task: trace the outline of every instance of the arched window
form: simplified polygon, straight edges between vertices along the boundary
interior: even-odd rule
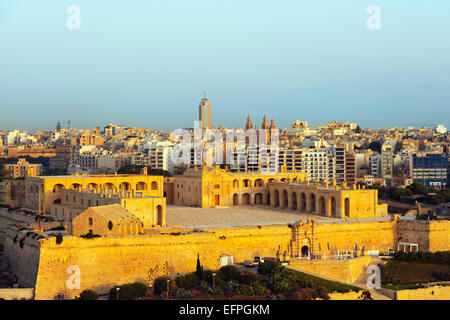
[[[136,188],[137,191],[140,191],[147,190],[147,186],[146,183],[142,182],[138,182],[140,183],[137,183]]]
[[[88,221],[90,226],[94,225],[93,224],[93,218],[89,218]]]
[[[55,193],[61,191],[65,189],[64,185],[60,184],[56,184],[53,189],[53,193]]]
[[[154,180],[151,184],[151,190],[158,190],[158,183],[155,181]]]

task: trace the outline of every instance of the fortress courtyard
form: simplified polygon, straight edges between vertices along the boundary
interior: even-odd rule
[[[172,205],[167,205],[166,210],[166,221],[168,226],[177,226],[190,229],[193,228],[215,228],[247,226],[270,225],[290,224],[300,220],[313,220],[322,224],[343,223],[347,222],[347,219],[336,218],[297,212],[296,211],[265,206],[242,206],[211,208],[202,208]],[[348,222],[364,222],[387,221],[392,220],[389,216],[385,217],[380,217],[353,219],[349,219]]]

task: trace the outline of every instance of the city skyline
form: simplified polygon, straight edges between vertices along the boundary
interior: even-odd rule
[[[186,126],[186,119],[196,119],[196,108],[205,88],[212,102],[214,126],[240,127],[247,114],[258,119],[269,113],[281,127],[288,127],[296,118],[314,125],[334,120],[356,122],[364,128],[431,125],[441,123],[449,127],[450,81],[448,77],[450,44],[444,40],[450,30],[450,3],[438,0],[429,5],[419,1],[376,2],[381,9],[381,30],[369,30],[366,25],[369,15],[366,10],[372,3],[366,0],[357,5],[341,4],[325,1],[321,3],[277,2],[216,3],[209,1],[150,3],[139,1],[123,4],[100,1],[93,3],[82,0],[76,2],[81,11],[81,29],[69,30],[66,26],[68,2],[45,1],[38,4],[27,1],[18,1],[1,4],[0,33],[3,43],[0,59],[5,62],[0,77],[0,107],[4,112],[0,121],[2,129],[51,129],[58,120],[64,122],[70,119],[75,127],[88,128],[104,122],[123,123],[167,131]]]

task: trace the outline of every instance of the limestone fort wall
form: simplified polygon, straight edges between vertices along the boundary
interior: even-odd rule
[[[171,276],[194,271],[196,267],[197,253],[203,266],[208,269],[216,269],[220,267],[219,259],[221,255],[232,255],[236,264],[251,259],[255,256],[268,256],[273,257],[278,253],[288,252],[287,258],[290,258],[289,252],[292,238],[292,228],[286,225],[231,228],[210,228],[199,232],[180,234],[175,231],[171,234],[161,234],[103,237],[92,239],[65,236],[62,243],[58,245],[55,238],[36,240],[27,238],[22,249],[12,241],[14,233],[6,233],[5,254],[13,273],[17,275],[24,285],[35,286],[35,299],[54,299],[57,294],[71,299],[85,289],[92,289],[104,294],[115,285],[138,281],[144,283],[149,269],[158,265],[161,271],[167,260]],[[360,248],[365,244],[365,250],[377,250],[384,251],[388,248],[395,248],[398,237],[397,225],[401,226],[400,233],[406,234],[405,221],[394,221],[317,224],[314,229],[314,249],[324,251],[328,257],[336,248],[342,252],[353,247],[356,242]],[[450,241],[437,245],[440,239],[447,239],[448,227],[431,222],[427,224],[415,224],[416,228],[430,229],[430,249],[450,250]],[[66,282],[70,276],[67,272],[68,266],[79,266],[81,274],[81,289],[70,290]],[[299,241],[311,241],[309,229],[305,229],[306,232]],[[425,241],[420,232],[414,232],[418,235],[418,240]]]

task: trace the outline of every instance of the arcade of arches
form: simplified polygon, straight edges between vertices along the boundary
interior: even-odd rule
[[[184,172],[183,176],[177,176],[169,183],[173,184],[173,188],[166,188],[173,191],[173,196],[168,194],[167,199],[173,199],[173,204],[206,208],[221,206],[250,205],[270,205],[270,200],[269,185],[278,182],[282,182],[285,184],[302,182],[306,180],[306,174],[302,172],[280,172],[272,174],[245,173],[233,174],[226,170],[215,167],[208,167],[204,169],[190,168]]]
[[[363,218],[387,216],[387,204],[378,204],[378,195],[377,190],[361,189],[341,189],[335,186],[329,187],[324,185],[296,184],[287,185],[282,183],[270,184],[270,205],[274,207],[298,211],[298,212],[329,217],[344,218]]]

